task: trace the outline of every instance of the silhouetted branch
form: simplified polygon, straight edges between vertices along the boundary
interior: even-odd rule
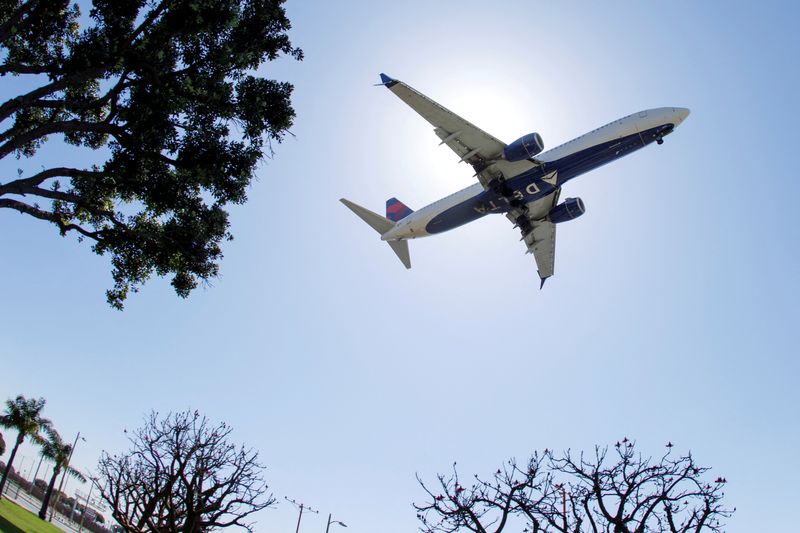
[[[455,466],[451,476],[437,475],[440,491],[432,490],[416,477],[429,499],[424,503],[415,505],[423,532],[454,533],[463,529],[476,532],[499,533],[510,527],[528,532],[583,532],[643,533],[647,531],[696,532],[704,531],[721,532],[724,525],[721,521],[733,512],[722,505],[724,478],[717,478],[712,484],[702,479],[708,468],[698,466],[691,455],[672,456],[671,449],[656,461],[635,452],[635,442],[624,439],[614,446],[615,456],[612,461],[608,447],[596,447],[590,459],[582,453],[576,457],[569,449],[559,457],[547,450],[540,456],[535,453],[524,467],[512,459],[487,480],[475,476],[476,483],[469,487],[461,486]]]
[[[202,531],[236,525],[252,531],[252,525],[244,521],[249,515],[276,503],[262,477],[263,466],[258,462],[258,454],[250,449],[233,445],[228,440],[232,430],[224,423],[214,426],[197,413],[183,412],[169,415],[161,419],[153,412],[144,426],[130,436],[131,450],[116,457],[104,452],[99,465],[100,476],[105,481],[101,496],[112,508],[113,516],[126,531]]]

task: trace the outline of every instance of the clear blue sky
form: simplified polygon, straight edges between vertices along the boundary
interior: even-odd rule
[[[797,6],[784,2],[392,2],[289,1],[293,43],[305,49],[306,61],[269,64],[264,72],[296,84],[294,133],[263,166],[246,205],[232,209],[233,242],[226,244],[221,279],[180,301],[165,280],[153,280],[118,313],[105,306],[104,290],[111,285],[108,261],[47,225],[10,212],[0,212],[0,321],[3,400],[19,393],[48,398],[46,412],[67,439],[79,430],[88,439],[75,452],[75,466],[91,470],[103,448],[112,452],[125,448],[123,429],[136,427],[148,410],[198,409],[235,427],[235,438],[260,449],[275,495],[301,499],[322,513],[305,517],[302,531],[323,531],[328,511],[349,525],[348,532],[409,532],[418,527],[410,502],[423,499],[413,473],[430,479],[457,459],[464,473],[490,473],[505,459],[543,449],[587,449],[628,435],[648,454],[660,454],[668,439],[729,480],[726,502],[738,508],[728,531],[781,531],[795,521],[798,421],[798,229],[796,205],[800,186],[796,169],[800,46]],[[394,195],[415,209],[472,183],[471,171],[439,143],[430,126],[376,82],[381,71],[405,81],[506,142],[536,130],[551,147],[635,110],[663,106],[689,107],[693,113],[661,147],[652,146],[568,183],[564,194],[584,198],[587,215],[560,227],[555,277],[539,292],[535,266],[504,216],[490,217],[443,235],[411,243],[413,269],[407,272],[373,231],[337,202],[342,195],[377,211]],[[293,531],[297,511],[286,503],[259,515],[259,532]],[[54,143],[52,160],[67,157]]]

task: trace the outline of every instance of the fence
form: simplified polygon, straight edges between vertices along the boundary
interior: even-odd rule
[[[12,468],[9,472],[7,483],[3,495],[25,508],[34,513],[38,513],[41,508],[48,484],[42,480],[32,483],[16,473]],[[53,519],[61,529],[77,532],[80,528],[82,506],[76,500],[62,493]],[[101,523],[95,520],[99,517],[104,518],[93,510],[89,508],[83,523],[83,531],[94,533],[110,533],[112,532]],[[51,499],[50,510],[58,492],[54,489]],[[0,473],[6,467],[0,461]]]

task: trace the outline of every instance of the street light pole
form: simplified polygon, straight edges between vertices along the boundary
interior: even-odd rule
[[[31,481],[33,484],[35,481],[37,476],[43,460],[44,459],[44,455],[40,455],[40,459],[38,463],[37,467],[32,480]]]
[[[329,529],[331,525],[332,524],[336,524],[341,525],[341,526],[346,528],[348,526],[347,525],[340,521],[336,520],[332,521],[331,519],[332,517],[332,513],[329,513],[326,529],[326,533],[329,533]]]
[[[69,454],[64,470],[56,497],[52,507],[50,516],[49,520],[52,521],[55,513],[57,509],[58,502],[65,482],[65,478],[70,465],[71,459],[78,441],[80,437],[80,430],[76,436],[75,440]]]
[[[90,499],[93,488],[96,481],[96,477],[91,478],[92,483],[90,487],[90,490],[87,496],[85,505],[82,513],[81,514],[81,520],[79,529],[78,533],[82,533],[85,515],[87,510],[90,503]]]
[[[27,479],[24,474],[24,466],[25,462],[29,457],[23,456],[22,460],[20,464],[19,477],[23,480]],[[14,483],[17,485],[17,490],[15,495],[15,499],[19,497],[19,493],[21,486],[21,484],[17,482]],[[35,457],[30,457],[30,458],[32,461],[30,469],[32,470],[33,462],[35,462]]]

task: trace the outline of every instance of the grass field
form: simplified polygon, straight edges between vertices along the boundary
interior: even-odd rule
[[[0,532],[5,533],[63,533],[60,529],[47,522],[40,519],[34,514],[3,497],[0,501]]]

